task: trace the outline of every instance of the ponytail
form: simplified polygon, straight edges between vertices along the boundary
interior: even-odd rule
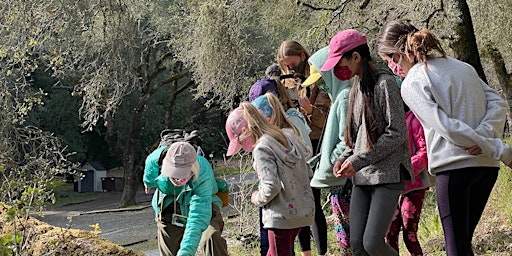
[[[407,35],[407,39],[405,43],[405,52],[414,54],[414,60],[427,64],[427,60],[430,55],[430,53],[434,50],[441,54],[442,57],[446,57],[446,54],[440,43],[440,42],[437,38],[430,30],[426,29],[422,29],[414,33],[410,33]]]
[[[378,37],[376,47],[378,55],[383,56],[388,56],[392,54],[396,51],[406,53],[410,61],[415,63],[420,62],[427,64],[427,60],[433,50],[437,51],[442,57],[446,57],[446,53],[443,49],[437,37],[428,29],[423,29],[419,30],[406,20],[396,20],[388,23],[383,29]],[[413,55],[412,59],[410,58],[409,53]]]

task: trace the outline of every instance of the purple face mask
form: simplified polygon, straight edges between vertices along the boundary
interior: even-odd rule
[[[404,72],[402,67],[401,66],[402,56],[400,53],[400,57],[398,63],[395,63],[392,57],[390,61],[388,61],[388,66],[394,74],[401,77],[405,77],[406,76],[405,72]]]
[[[336,77],[337,78],[342,81],[344,81],[349,80],[352,76],[352,72],[348,66],[344,66],[338,67],[340,66],[335,66],[333,72]]]

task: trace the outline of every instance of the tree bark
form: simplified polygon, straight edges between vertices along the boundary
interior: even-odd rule
[[[512,106],[512,77],[507,71],[504,58],[499,50],[491,44],[487,44],[486,49],[493,64],[493,68],[495,72],[498,79],[498,83],[501,87],[503,96],[507,101],[510,106]],[[509,131],[512,126],[512,121],[510,118],[512,109],[511,111],[510,107],[509,108],[508,113],[507,124]]]
[[[474,67],[482,80],[487,83],[487,81],[481,62],[477,44],[471,15],[467,1],[463,0],[450,0],[446,2],[445,6],[447,13],[451,16],[454,21],[453,29],[455,33],[455,35],[450,43],[450,46],[454,52],[455,58],[468,63]]]

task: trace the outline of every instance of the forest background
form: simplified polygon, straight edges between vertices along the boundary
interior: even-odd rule
[[[276,50],[284,39],[298,40],[312,54],[329,43],[330,38],[342,29],[353,28],[366,34],[372,48],[381,27],[392,19],[408,19],[419,28],[429,28],[438,35],[449,55],[472,64],[483,79],[496,89],[510,102],[512,53],[511,37],[512,33],[511,1],[444,0],[424,1],[349,0],[341,1],[315,0],[308,1],[296,0],[269,1],[257,0],[222,1],[178,0],[5,0],[0,3],[0,170],[3,179],[0,189],[0,201],[17,214],[44,209],[52,193],[46,187],[56,174],[70,172],[85,162],[98,161],[107,168],[120,167],[124,170],[125,185],[120,207],[136,204],[135,193],[141,184],[144,159],[158,144],[160,131],[166,128],[195,129],[200,131],[206,154],[221,159],[227,147],[224,124],[227,113],[245,99],[250,85],[263,76],[266,67],[275,62]]]

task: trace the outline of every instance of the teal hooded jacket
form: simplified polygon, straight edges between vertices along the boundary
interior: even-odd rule
[[[210,163],[203,157],[199,155],[197,157],[200,167],[197,177],[193,177],[187,184],[181,187],[174,187],[167,177],[160,174],[158,162],[161,152],[168,146],[161,146],[151,153],[146,159],[143,180],[144,184],[149,188],[157,187],[157,182],[165,192],[157,188],[152,200],[152,205],[157,217],[161,210],[173,203],[175,198],[181,209],[181,214],[188,217],[182,241],[177,255],[182,256],[195,255],[203,231],[208,228],[212,214],[212,203],[222,208],[222,202],[216,194],[218,190],[217,184]]]
[[[343,81],[335,77],[333,70],[327,71],[320,71],[328,56],[328,47],[324,47],[313,54],[308,60],[321,75],[325,83],[324,87],[331,99],[331,106],[324,130],[323,138],[321,143],[319,167],[315,172],[311,181],[310,186],[318,188],[326,188],[334,186],[344,185],[347,178],[338,178],[334,176],[332,169],[335,162],[344,150],[346,146],[344,138],[349,94],[352,82],[351,80]]]

